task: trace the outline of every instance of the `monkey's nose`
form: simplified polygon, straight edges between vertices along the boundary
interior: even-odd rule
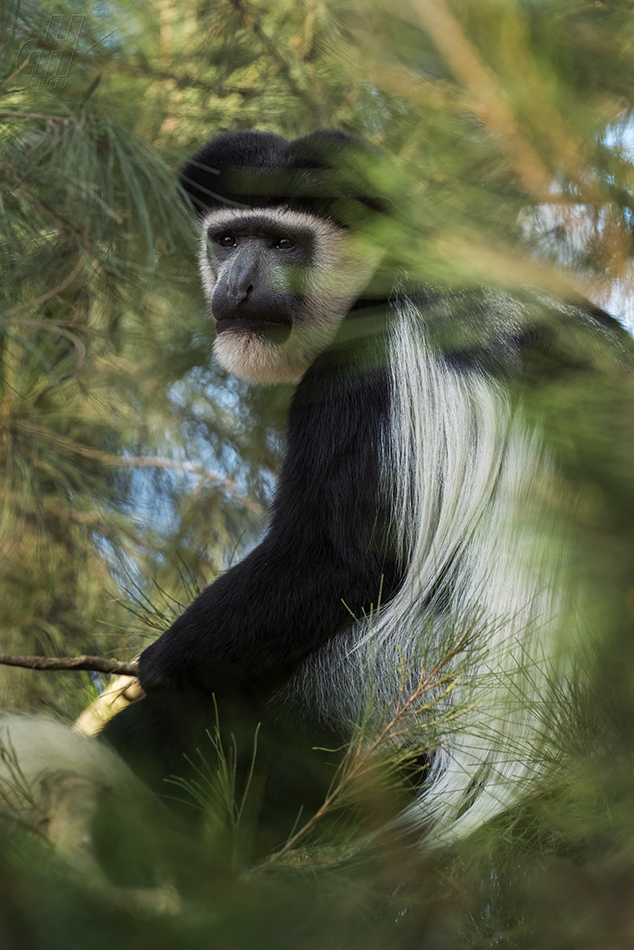
[[[238,276],[237,279],[228,282],[225,292],[225,296],[228,302],[232,306],[236,306],[246,300],[253,291],[254,285],[248,277],[242,277]]]

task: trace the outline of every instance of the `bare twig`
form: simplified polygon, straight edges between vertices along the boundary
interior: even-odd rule
[[[29,57],[25,57],[23,61],[7,78],[0,86],[0,95],[1,95],[10,88],[13,82],[26,67],[29,63]]]
[[[52,671],[66,670],[71,671],[90,671],[103,673],[136,676],[137,666],[136,662],[125,663],[96,656],[84,655],[73,657],[49,657],[29,655],[14,655],[0,653],[0,664],[13,666],[35,670]]]
[[[121,467],[152,467],[179,470],[196,474],[214,481],[244,507],[258,514],[262,514],[262,506],[248,497],[239,492],[236,482],[225,478],[218,473],[209,470],[200,464],[181,460],[152,456],[125,457],[117,456],[110,456],[109,459],[103,459],[111,464]]]
[[[76,334],[65,328],[58,322],[45,320],[41,321],[17,317],[14,322],[22,326],[30,327],[52,333],[66,338],[71,341],[77,352],[77,360],[75,368],[76,374],[83,368],[87,353],[86,347],[82,340]]]
[[[72,116],[64,116],[48,115],[36,113],[13,111],[4,111],[0,113],[0,120],[14,118],[24,120],[42,120],[48,122],[60,122],[69,123],[75,121]]]
[[[62,282],[36,299],[30,302],[11,309],[6,312],[6,316],[12,317],[22,312],[36,308],[56,296],[68,287],[82,271],[88,258],[88,254],[84,253],[79,260],[73,269]],[[48,324],[37,324],[46,328]],[[62,329],[54,332],[65,333]]]
[[[294,95],[301,98],[304,92],[299,89],[292,75],[290,67],[283,54],[274,42],[269,38],[251,12],[245,0],[229,0],[230,4],[233,8],[240,16],[246,25],[258,38],[277,62],[280,66],[285,75],[290,88]]]
[[[215,482],[237,502],[255,514],[261,515],[263,511],[262,506],[240,492],[235,481],[225,478],[217,472],[207,469],[203,465],[185,460],[172,459],[158,456],[120,456],[82,445],[57,433],[33,425],[26,422],[24,428],[37,435],[42,439],[57,446],[70,454],[100,462],[105,465],[116,467],[144,467],[169,469],[193,473]]]
[[[325,106],[317,75],[312,70],[310,76],[306,76],[306,67],[293,56],[294,64],[302,75],[303,81],[300,86],[294,76],[292,68],[286,55],[266,33],[250,10],[246,0],[229,0],[230,5],[240,16],[245,24],[263,44],[271,55],[278,63],[294,96],[308,100],[315,111],[315,118],[318,124],[324,121],[326,115]]]

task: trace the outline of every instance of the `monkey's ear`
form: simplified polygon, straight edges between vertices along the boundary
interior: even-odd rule
[[[285,155],[288,144],[286,139],[276,134],[249,130],[235,132],[222,134],[208,141],[183,167],[180,173],[180,183],[198,215],[202,215],[211,208],[226,206],[250,206],[255,203],[262,203],[260,191],[260,200],[242,189],[233,179],[236,169],[249,170],[261,174],[267,170],[284,167],[286,163]]]
[[[289,143],[287,150],[299,167],[312,167],[320,170],[319,184],[314,190],[314,197],[327,205],[324,209],[315,209],[346,224],[355,223],[344,219],[350,215],[350,200],[357,202],[376,213],[391,214],[396,204],[384,191],[384,176],[381,168],[387,160],[380,150],[361,138],[341,130],[329,129],[316,131]]]
[[[219,136],[207,143],[184,165],[180,177],[181,185],[199,216],[215,207],[267,207],[284,203],[291,209],[329,219],[345,226],[357,224],[360,208],[382,213],[391,212],[393,204],[385,194],[384,182],[390,177],[380,171],[385,160],[380,151],[359,138],[338,130],[321,130],[290,142],[278,135],[244,130]]]

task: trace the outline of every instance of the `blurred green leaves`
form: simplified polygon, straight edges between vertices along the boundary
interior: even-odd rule
[[[391,266],[457,287],[479,283],[525,294],[527,288],[580,294],[630,317],[632,297],[634,13],[626,0],[172,0],[84,3],[7,2],[0,8],[0,641],[4,652],[132,654],[251,539],[260,523],[280,455],[287,390],[248,391],[209,363],[211,337],[195,270],[196,236],[175,184],[175,169],[210,135],[236,128],[264,128],[292,137],[320,127],[343,127],[386,149],[377,188],[397,210],[371,237],[385,249]],[[578,515],[592,552],[581,576],[600,587],[594,615],[578,619],[581,637],[594,624],[606,633],[597,656],[588,646],[589,694],[580,704],[570,696],[569,719],[551,723],[563,741],[578,736],[562,776],[453,851],[427,857],[383,840],[362,858],[338,851],[301,852],[294,866],[245,881],[227,871],[227,857],[186,847],[136,820],[137,840],[117,815],[102,834],[107,846],[132,836],[137,854],[156,844],[183,890],[187,912],[169,924],[106,907],[45,847],[21,829],[7,828],[0,854],[0,935],[7,947],[138,944],[139,935],[153,946],[294,947],[627,947],[632,933],[632,589],[632,394],[620,385],[598,389],[591,371],[575,387],[550,379],[529,402],[562,465],[561,477],[580,490]],[[94,695],[96,683],[73,674],[1,669],[0,704],[73,715]],[[591,345],[573,328],[557,345],[574,360]],[[611,355],[593,342],[594,370],[606,371]]]

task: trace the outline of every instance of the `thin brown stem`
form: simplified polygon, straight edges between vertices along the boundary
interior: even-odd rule
[[[83,269],[88,258],[88,254],[83,253],[73,269],[63,281],[47,292],[34,300],[6,311],[6,316],[13,317],[23,312],[39,307],[44,303],[61,293],[73,282]],[[38,322],[38,326],[48,326]],[[63,333],[65,331],[59,330],[57,332]]]
[[[484,63],[474,45],[467,39],[458,22],[443,0],[416,0],[415,7],[421,22],[446,60],[453,73],[470,92],[472,97],[471,108],[481,121],[496,137],[526,190],[541,200],[548,198],[552,176],[537,153],[521,133],[515,118],[493,73]]]
[[[73,657],[49,657],[29,655],[15,655],[0,653],[0,664],[42,671],[90,671],[103,673],[136,676],[138,667],[136,662],[125,663],[96,656],[84,655]]]
[[[69,123],[75,120],[70,116],[64,116],[48,115],[36,113],[13,111],[4,111],[0,113],[0,120],[13,118],[23,120],[42,120],[48,122],[60,122]]]
[[[470,628],[430,671],[422,671],[415,689],[404,699],[407,677],[407,671],[404,660],[401,660],[399,698],[391,718],[368,745],[361,734],[355,747],[349,751],[347,758],[348,766],[344,763],[340,780],[328,793],[320,807],[273,857],[273,861],[289,852],[294,846],[328,811],[351,783],[360,778],[368,768],[373,757],[380,747],[400,736],[407,735],[411,727],[405,725],[406,720],[429,710],[452,691],[459,673],[447,669],[448,665],[465,650],[472,638],[474,628]],[[418,705],[421,697],[430,693],[434,694],[433,700],[424,705]]]
[[[156,456],[120,456],[82,445],[58,433],[54,433],[26,422],[23,427],[47,442],[55,445],[69,454],[97,461],[112,467],[145,467],[169,469],[193,473],[215,482],[242,506],[258,515],[262,514],[262,506],[240,492],[235,481],[225,478],[218,473],[207,469],[198,463]]]

